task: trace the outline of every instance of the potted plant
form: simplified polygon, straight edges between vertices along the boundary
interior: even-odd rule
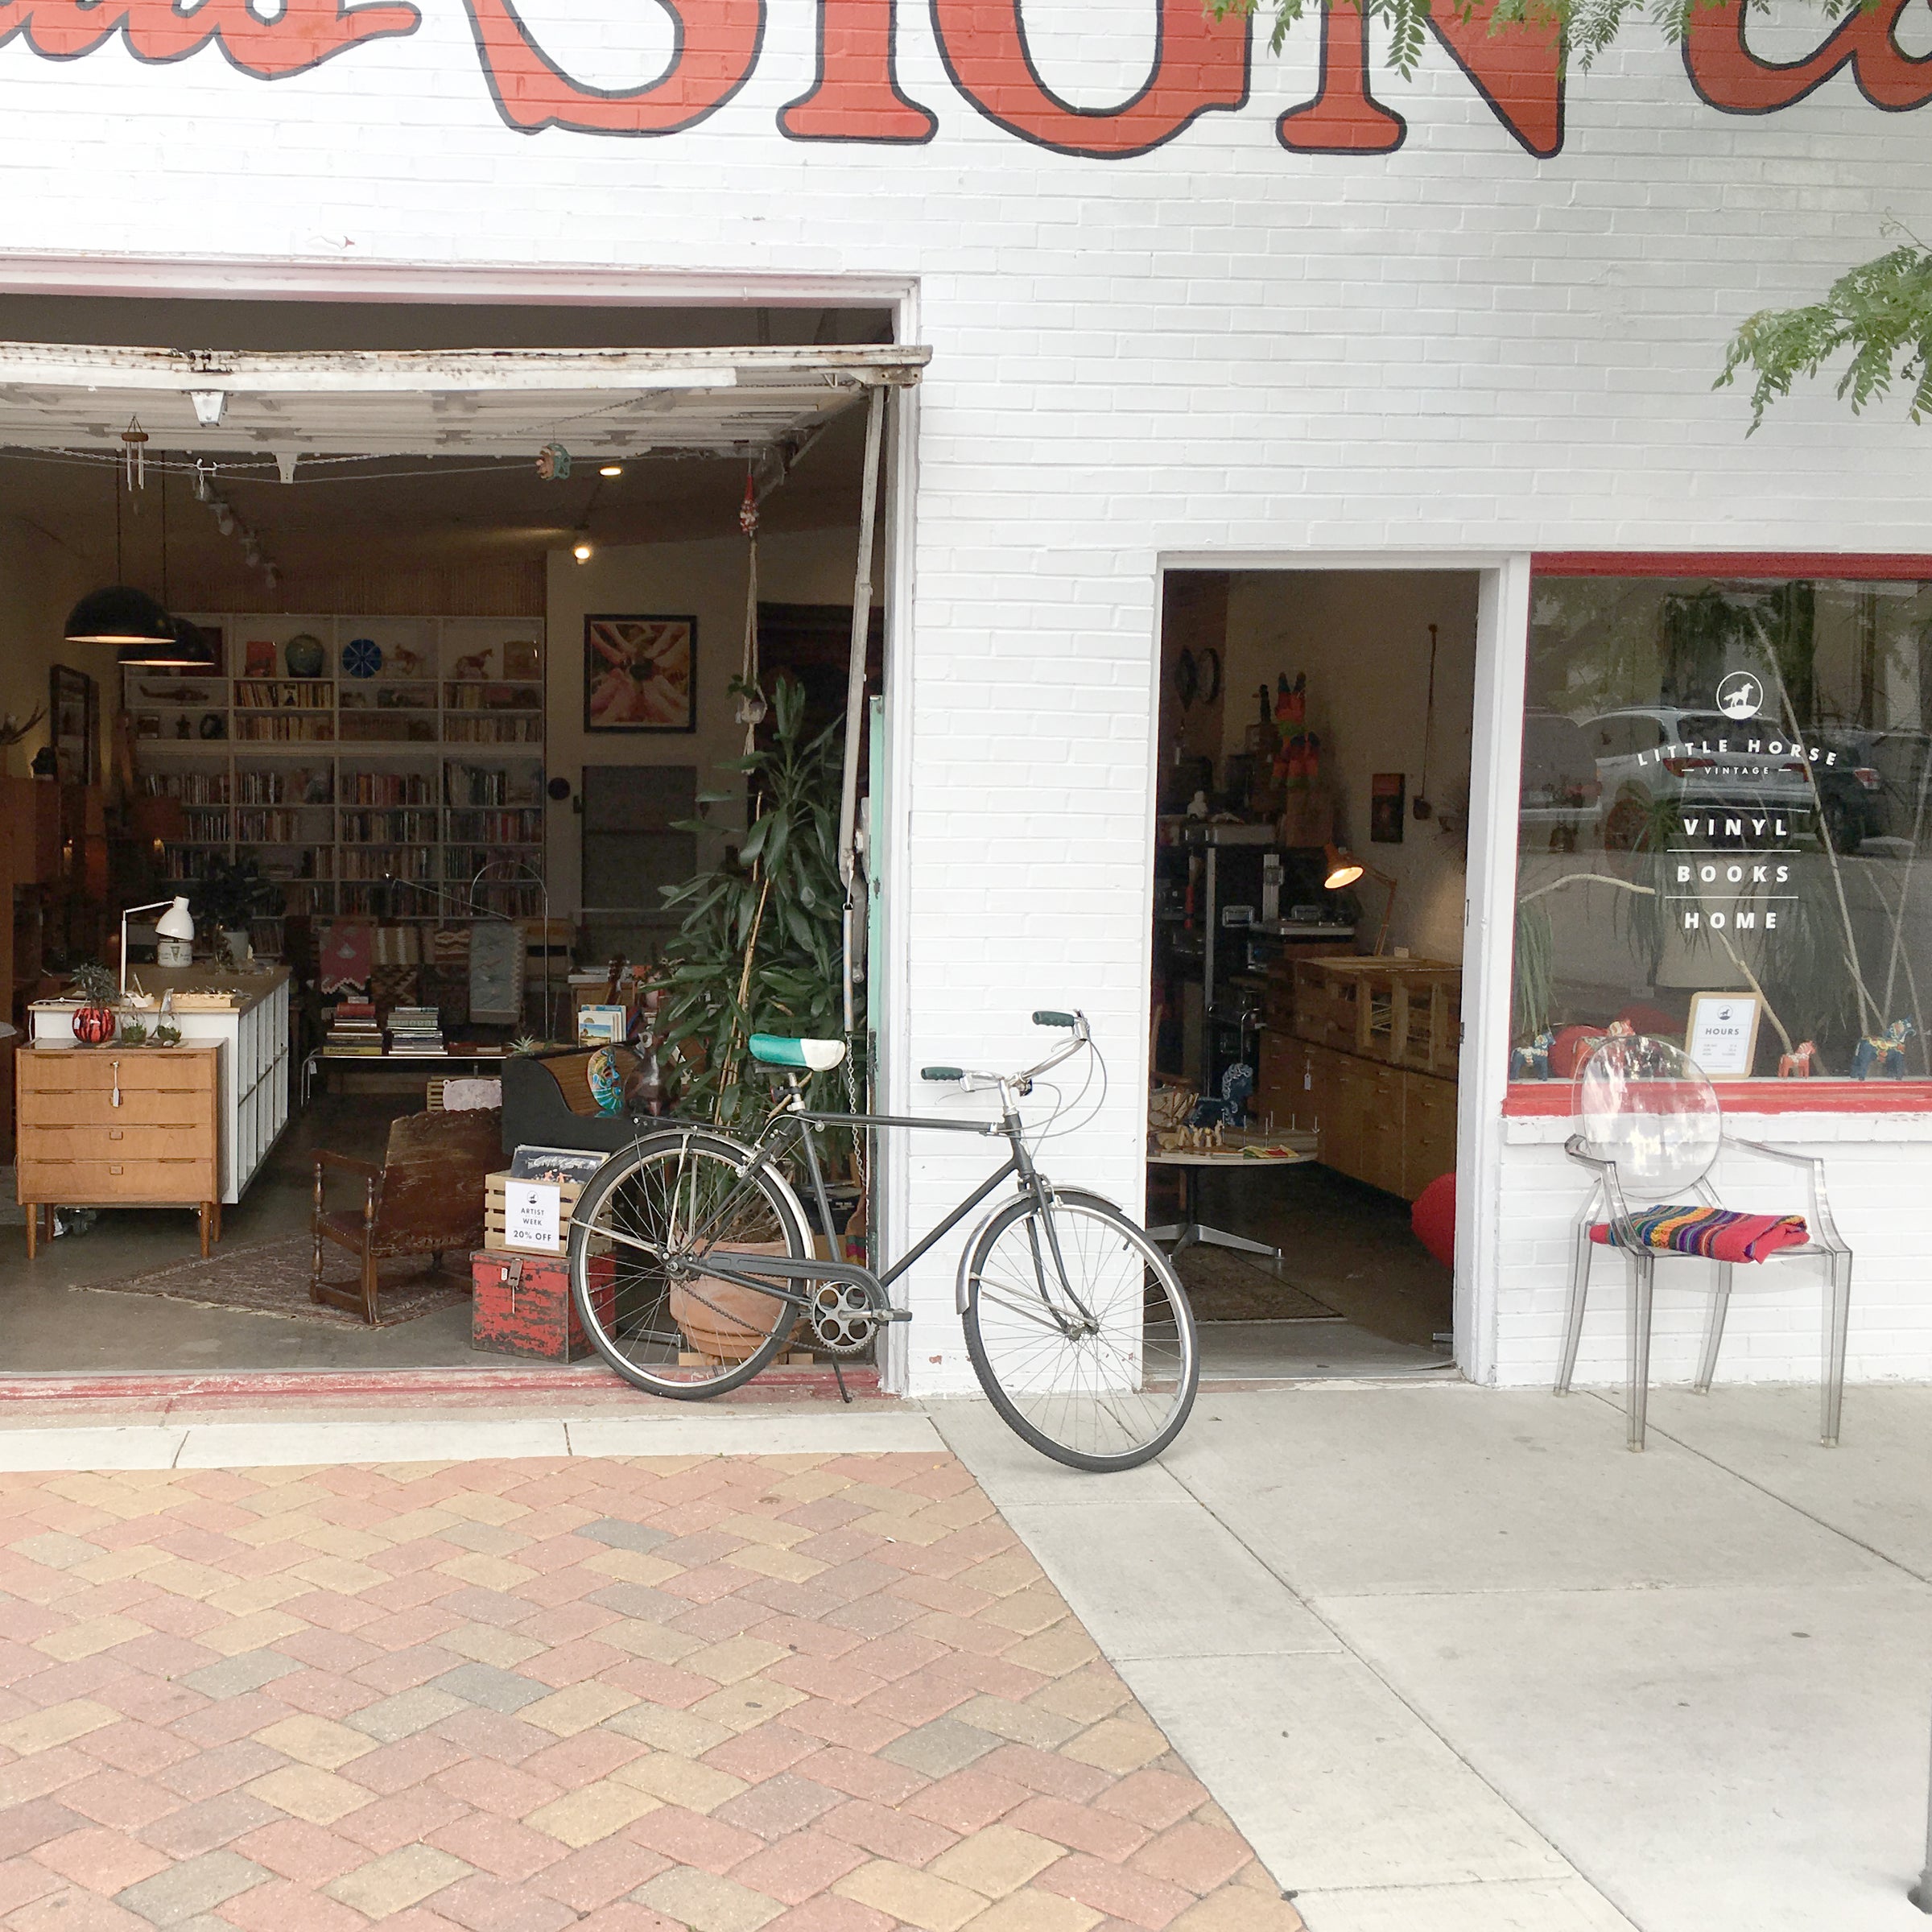
[[[239,965],[250,956],[250,924],[254,918],[273,910],[280,901],[279,889],[262,873],[255,859],[246,856],[234,861],[213,860],[205,877],[196,886],[191,905],[194,918],[204,929],[213,928],[223,935],[232,963]]]

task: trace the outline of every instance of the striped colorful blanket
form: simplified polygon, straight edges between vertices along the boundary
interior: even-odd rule
[[[1703,1257],[1723,1262],[1761,1262],[1785,1248],[1802,1245],[1810,1237],[1803,1216],[1753,1215],[1695,1205],[1659,1205],[1634,1211],[1629,1219],[1642,1245],[1652,1250]],[[1611,1224],[1600,1224],[1591,1228],[1591,1239],[1602,1245],[1622,1245]]]

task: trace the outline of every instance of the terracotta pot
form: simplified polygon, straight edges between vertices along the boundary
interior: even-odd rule
[[[670,1311],[693,1351],[730,1363],[745,1360],[762,1344],[783,1310],[767,1294],[706,1274],[688,1285],[673,1285],[669,1298]],[[788,1242],[775,1241],[731,1243],[735,1252],[778,1256],[789,1253]]]

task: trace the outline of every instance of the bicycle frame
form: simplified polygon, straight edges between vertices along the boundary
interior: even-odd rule
[[[882,1274],[859,1262],[740,1253],[726,1249],[706,1253],[704,1271],[711,1276],[773,1296],[803,1312],[809,1308],[809,1295],[778,1284],[831,1282],[861,1288],[881,1321],[907,1319],[910,1311],[894,1307],[889,1293],[891,1286],[1012,1178],[1040,1209],[1059,1286],[1083,1321],[1093,1319],[1071,1284],[1050,1213],[1051,1191],[1026,1148],[1017,1104],[1039,1075],[1088,1043],[1084,1018],[1072,1042],[1018,1075],[969,1075],[963,1080],[970,1092],[976,1083],[998,1088],[1001,1117],[993,1122],[911,1116],[819,1112],[805,1108],[798,1077],[787,1075],[791,1093],[777,1120],[762,1133],[742,1173],[770,1170],[781,1186],[789,1186],[775,1162],[796,1142],[802,1149],[821,1225],[828,1240],[836,1239],[828,1195],[817,1150],[815,1130],[829,1127],[873,1128],[960,1133],[1009,1141],[1007,1160]],[[1048,1282],[1045,1262],[1031,1232],[1043,1298]]]

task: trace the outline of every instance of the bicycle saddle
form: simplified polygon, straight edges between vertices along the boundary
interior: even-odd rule
[[[753,1058],[764,1065],[823,1072],[835,1069],[844,1062],[847,1051],[845,1043],[840,1040],[753,1034],[749,1039],[749,1050]]]

